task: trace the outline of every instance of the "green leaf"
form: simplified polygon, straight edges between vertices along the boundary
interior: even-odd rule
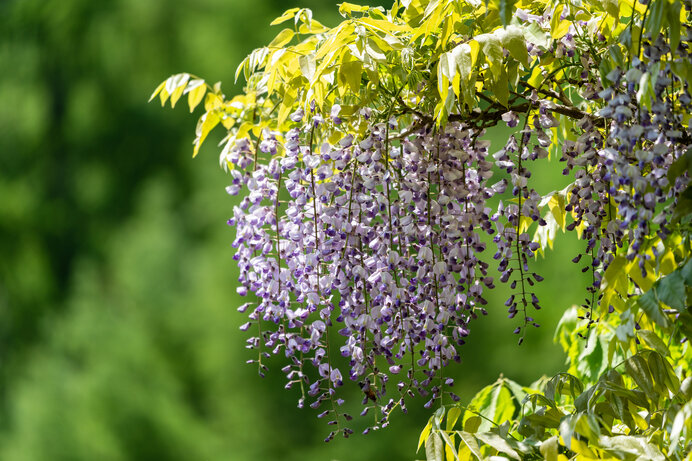
[[[611,437],[605,435],[599,439],[599,444],[601,448],[615,455],[620,459],[638,459],[652,461],[665,461],[666,457],[661,452],[657,446],[647,442],[646,437],[627,435],[629,436],[620,435]]]
[[[522,402],[526,397],[526,391],[516,382],[510,379],[504,378],[505,384],[508,387],[512,394],[514,399],[518,402]]]
[[[659,393],[665,396],[668,390],[674,394],[680,389],[680,381],[669,362],[661,355],[655,352],[651,352],[648,356],[647,362],[654,380],[655,386]]]
[[[464,423],[464,431],[472,434],[478,431],[478,429],[483,421],[481,417],[477,415],[473,415],[467,419]]]
[[[599,425],[594,415],[590,413],[586,412],[580,412],[575,415],[577,418],[574,430],[577,433],[585,437],[589,440],[594,441],[598,440],[600,433]]]
[[[462,413],[462,410],[456,406],[449,409],[447,413],[446,430],[451,431],[454,427],[458,419]]]
[[[358,13],[367,12],[370,8],[367,6],[359,5],[345,2],[344,2],[339,5],[339,13],[345,16],[350,16],[354,12],[360,12]]]
[[[658,281],[654,287],[655,293],[659,300],[674,309],[679,310],[685,309],[686,305],[686,301],[685,282],[680,271],[676,270]]]
[[[571,415],[562,419],[560,424],[559,431],[561,437],[562,437],[564,445],[569,449],[571,449],[571,444],[576,424],[577,423],[578,415]]]
[[[481,454],[477,439],[471,434],[467,432],[463,431],[457,431],[457,433],[460,437],[462,442],[466,445],[474,456],[480,461],[484,459]]]
[[[428,422],[427,424],[421,432],[419,439],[417,450],[419,450],[421,446],[425,443],[429,436],[432,428],[432,422],[433,418],[431,417]]]
[[[472,58],[471,54],[472,50],[470,45],[466,42],[455,47],[450,53],[454,63],[464,83],[468,82],[472,69]],[[449,77],[451,82],[453,76]]]
[[[614,289],[623,296],[626,296],[628,292],[628,282],[626,273],[624,269],[627,264],[626,258],[622,256],[616,256],[610,264],[604,275],[604,278],[606,282],[607,289]]]
[[[490,386],[487,386],[474,396],[469,406],[489,420],[498,424],[512,417],[516,408],[510,391],[504,384],[504,379],[500,379]],[[480,425],[480,430],[485,431],[491,428],[492,424],[488,420],[483,420]]]
[[[652,4],[650,8],[645,30],[650,34],[652,42],[656,40],[661,30],[668,5],[668,0],[652,0]]]
[[[680,272],[684,281],[688,286],[692,286],[692,259],[689,259],[685,265],[680,269]]]
[[[510,23],[513,15],[515,1],[511,0],[499,0],[498,9],[500,18],[502,22],[503,26],[505,26]]]
[[[451,454],[452,454],[454,458],[458,459],[458,455],[454,441],[450,438],[446,431],[440,431],[438,432],[441,436],[448,450],[451,450]],[[443,452],[446,451],[443,447]]]
[[[576,328],[577,322],[577,309],[573,307],[566,310],[560,319],[554,333],[553,341],[560,344],[565,352],[568,351],[572,342],[571,336]]]
[[[670,182],[674,183],[676,179],[686,173],[690,176],[692,176],[692,148],[690,148],[676,160],[673,163],[669,168],[667,173],[667,177]]]
[[[529,67],[529,60],[525,37],[522,29],[517,26],[511,25],[497,31],[500,35],[502,46],[507,49],[512,57],[521,63],[527,68]]]
[[[300,8],[291,8],[283,13],[282,15],[275,19],[270,23],[271,26],[279,24],[291,19],[296,15],[294,14],[300,10]]]
[[[186,90],[188,93],[188,103],[190,112],[193,112],[197,105],[201,102],[203,98],[206,93],[207,88],[205,82],[200,79],[196,79],[189,82]]]
[[[299,63],[302,75],[308,80],[312,82],[315,75],[316,67],[316,63],[314,55],[304,55],[299,57]]]
[[[524,29],[525,36],[528,41],[541,49],[546,50],[550,43],[550,36],[539,26],[538,22],[532,22],[529,26]]]
[[[674,420],[670,434],[670,442],[671,446],[675,446],[678,444],[680,437],[683,433],[692,431],[692,401],[688,401],[677,413]]]
[[[648,346],[663,356],[669,356],[670,352],[668,348],[661,338],[657,334],[650,330],[638,330],[637,334]]]
[[[636,300],[637,306],[645,312],[649,318],[660,326],[666,329],[670,327],[670,321],[660,306],[653,290],[649,290],[643,295],[642,295]]]
[[[206,113],[202,116],[198,125],[197,133],[197,137],[195,141],[193,152],[193,158],[197,155],[202,144],[206,138],[208,134],[221,120],[219,113],[216,110]]]
[[[579,379],[568,373],[559,373],[548,381],[546,384],[545,393],[546,398],[557,401],[557,397],[561,395],[569,395],[574,399],[583,392],[583,385]]]
[[[495,411],[491,419],[498,424],[502,423],[510,419],[514,413],[515,407],[512,395],[507,387],[503,384],[497,387],[493,393],[493,396]]]
[[[619,45],[614,44],[608,48],[608,52],[611,57],[613,62],[618,66],[622,68],[625,67],[625,58],[621,50]]]
[[[340,67],[339,72],[340,77],[347,83],[353,93],[358,94],[360,90],[362,71],[362,66],[361,62],[357,61],[352,61],[350,62],[343,62]]]
[[[599,71],[603,85],[606,87],[612,83],[606,76],[611,72],[613,68],[610,59],[605,58],[600,61],[599,67]]]
[[[642,356],[638,354],[631,357],[625,361],[625,366],[627,373],[635,382],[638,386],[649,398],[655,402],[658,400],[659,395],[654,389],[654,383],[647,363]]]
[[[485,432],[476,434],[477,439],[490,446],[502,453],[504,453],[514,459],[520,460],[521,459],[517,451],[511,447],[509,443],[503,438],[499,435],[495,433],[491,432]]]
[[[488,63],[490,70],[493,75],[495,80],[499,79],[502,71],[503,63],[503,55],[502,46],[498,37],[492,34],[482,34],[475,37],[475,40],[479,43]]]
[[[545,461],[557,461],[558,449],[558,438],[556,435],[545,440],[540,443],[539,450]]]
[[[599,382],[589,388],[578,396],[574,404],[576,410],[584,412],[589,411],[593,411],[593,409],[597,399],[603,394],[603,387]]]
[[[558,39],[564,36],[568,31],[571,24],[569,20],[561,18],[564,9],[564,5],[558,4],[553,12],[552,17],[550,23],[550,34],[553,39]]]
[[[444,76],[448,82],[452,80],[457,71],[457,66],[452,52],[447,53],[443,53],[440,57],[438,65],[438,80],[441,80],[440,75]]]
[[[507,75],[503,66],[500,76],[493,85],[493,89],[494,95],[497,99],[499,103],[508,108],[509,100],[509,84]]]
[[[438,432],[433,432],[426,440],[425,445],[426,457],[427,461],[444,461],[444,444]]]
[[[175,107],[175,105],[180,98],[183,94],[191,75],[184,73],[182,74],[178,74],[169,78],[166,85],[166,89],[170,95],[171,107]]]
[[[581,352],[577,360],[577,369],[580,375],[595,380],[604,371],[608,364],[606,352],[603,342],[603,336],[598,334],[596,330],[592,329],[589,335],[586,348],[585,346]]]
[[[165,89],[166,84],[167,80],[160,83],[151,95],[148,101],[149,102],[151,102],[161,91]]]
[[[673,61],[670,63],[672,71],[679,77],[684,81],[688,81],[692,80],[692,64],[687,60],[680,61]]]
[[[680,40],[680,15],[682,6],[680,1],[677,0],[667,7],[667,22],[669,34],[670,48],[675,56]]]
[[[293,30],[289,28],[285,28],[270,42],[269,47],[272,48],[281,48],[291,41],[295,34]]]
[[[616,0],[603,0],[603,5],[606,12],[614,18],[619,19],[619,8],[618,1]]]
[[[689,185],[685,190],[678,198],[678,202],[673,215],[672,222],[679,222],[684,219],[692,215],[692,185]]]
[[[636,95],[637,101],[645,107],[650,108],[652,101],[655,96],[650,72],[645,72],[641,77],[639,84],[639,88]]]

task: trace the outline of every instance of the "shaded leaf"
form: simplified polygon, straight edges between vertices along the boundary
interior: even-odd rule
[[[553,436],[541,442],[539,448],[541,454],[544,457],[545,461],[557,461],[558,449],[558,436]]]
[[[656,295],[660,301],[677,310],[683,310],[686,306],[686,300],[685,283],[683,279],[681,271],[674,271],[657,282],[654,287]]]
[[[638,336],[643,339],[646,344],[661,355],[666,356],[670,355],[668,348],[661,338],[654,332],[650,330],[640,330],[636,332]]]
[[[625,361],[625,366],[627,373],[644,393],[655,402],[658,400],[658,394],[654,389],[654,383],[648,365],[642,356],[638,354],[631,357]]]
[[[658,302],[653,291],[647,291],[646,293],[638,298],[636,302],[639,308],[643,310],[652,321],[664,328],[670,328],[670,321],[663,311]]]

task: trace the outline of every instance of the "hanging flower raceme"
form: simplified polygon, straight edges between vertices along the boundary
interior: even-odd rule
[[[360,142],[349,135],[332,144],[314,145],[325,125],[339,122],[299,111],[290,116],[296,125],[286,133],[263,132],[259,148],[269,161],[257,163],[248,143],[236,143],[225,155],[225,161],[235,166],[229,193],[245,195],[229,223],[236,228],[236,246],[242,294],[254,293],[256,301],[241,306],[251,319],[242,329],[258,332],[247,344],[261,351],[257,360],[260,364],[265,353],[284,354],[291,362],[285,369],[289,387],[300,383],[315,408],[326,400],[335,401],[336,390],[348,379],[370,389],[364,402],[384,406],[384,421],[394,406],[403,405],[402,397],[414,390],[436,401],[444,393],[441,369],[450,362],[461,360],[457,347],[465,342],[469,321],[484,310],[483,288],[493,286],[493,278],[488,275],[488,264],[479,257],[487,248],[479,233],[494,234],[486,201],[506,188],[504,180],[490,184],[493,163],[487,159],[489,142],[477,139],[481,133],[454,122],[437,134],[426,128],[410,133],[403,142],[392,143],[397,134],[396,122],[374,123]],[[402,376],[387,394],[389,375]]]

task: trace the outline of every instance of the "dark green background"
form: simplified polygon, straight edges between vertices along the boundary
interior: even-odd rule
[[[227,94],[232,94],[235,67],[253,48],[268,42],[278,31],[267,24],[285,9],[294,6],[312,7],[316,18],[331,26],[339,21],[334,3],[316,0],[292,3],[275,0],[7,0],[0,3],[0,459],[4,461],[133,460],[347,460],[414,459],[418,433],[429,416],[419,400],[411,403],[409,416],[398,415],[388,430],[325,444],[321,441],[329,431],[311,410],[296,409],[297,394],[284,390],[279,362],[264,381],[244,361],[252,356],[243,348],[245,336],[236,329],[244,320],[238,312],[231,244],[234,232],[225,225],[234,205],[223,190],[228,180],[220,168],[213,135],[194,162],[190,155],[196,117],[182,104],[173,111],[146,102],[152,90],[169,75],[187,70],[212,82],[222,80]],[[564,307],[580,302],[584,281],[577,267],[569,262],[576,245],[561,235],[557,254],[534,265],[547,278],[541,288],[544,309],[535,317],[544,327],[531,333],[519,348],[502,304],[507,295],[503,290],[490,297],[489,316],[474,323],[470,343],[462,350],[463,364],[454,368],[458,393],[466,400],[501,373],[525,383],[559,370],[563,356],[552,342],[552,331]],[[533,173],[540,193],[564,184],[556,161]]]

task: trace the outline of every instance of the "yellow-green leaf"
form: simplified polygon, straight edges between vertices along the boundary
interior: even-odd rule
[[[553,195],[548,203],[548,206],[555,219],[560,227],[564,231],[566,224],[565,197],[557,193]]]
[[[150,97],[149,100],[150,103],[165,87],[167,81],[162,81],[154,91]]]
[[[447,413],[446,430],[451,431],[456,423],[462,412],[462,410],[458,407],[451,407]]]
[[[183,74],[178,74],[169,78],[166,85],[166,89],[170,96],[171,103],[171,107],[175,107],[175,105],[179,99],[182,95],[185,89],[190,76],[184,72]]]
[[[291,8],[283,13],[282,15],[275,19],[270,23],[271,26],[279,24],[291,19],[296,15],[294,14],[300,10],[300,8]]]
[[[418,451],[423,444],[427,439],[431,431],[432,427],[432,419],[430,419],[427,424],[424,428],[419,437],[419,440],[417,450]]]
[[[289,28],[286,28],[279,32],[269,45],[269,48],[281,48],[291,41],[295,34],[293,30]]]
[[[508,107],[509,95],[509,83],[506,72],[504,67],[502,66],[500,76],[496,80],[493,86],[494,94],[497,99],[503,106]],[[528,228],[529,223],[525,226]]]
[[[625,257],[621,256],[616,256],[610,264],[604,275],[607,289],[612,289],[624,296],[626,296],[628,292],[628,287],[626,271],[627,261]]]
[[[206,85],[204,81],[199,79],[196,79],[189,82],[188,87],[186,91],[188,91],[188,104],[191,112],[193,112],[195,108],[202,100],[206,92]]]
[[[302,75],[310,81],[312,81],[315,76],[316,64],[315,60],[314,55],[308,55],[306,56],[300,56],[299,59],[300,67]]]
[[[484,459],[480,451],[480,448],[476,439],[473,435],[467,432],[463,431],[458,431],[457,433],[460,437],[463,443],[476,458],[480,461]]]
[[[202,144],[211,130],[220,122],[221,118],[217,111],[212,111],[204,114],[200,120],[201,124],[198,124],[197,136],[194,147],[193,153],[193,157],[196,157]]]
[[[340,77],[345,81],[353,92],[357,94],[359,93],[360,89],[362,70],[362,64],[358,61],[351,61],[349,62],[343,62],[340,67],[339,72]]]
[[[354,12],[367,12],[370,8],[367,6],[359,5],[346,2],[342,2],[339,7],[339,13],[343,15],[350,15]]]
[[[528,68],[529,64],[528,54],[525,37],[522,29],[516,26],[510,25],[503,29],[497,29],[500,35],[502,46],[507,49],[512,57]]]

